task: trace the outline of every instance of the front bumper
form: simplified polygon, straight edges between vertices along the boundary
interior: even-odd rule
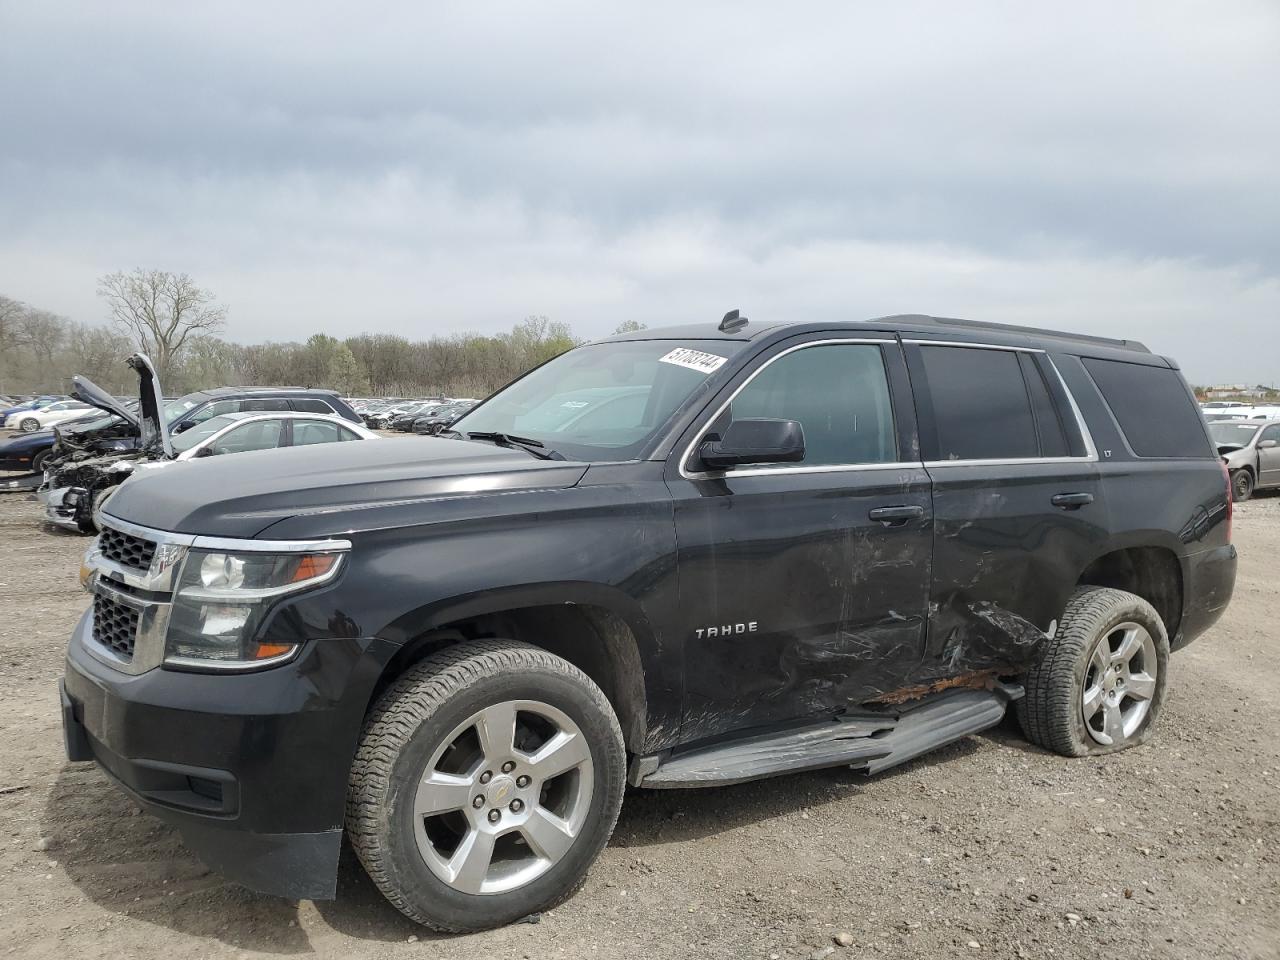
[[[95,760],[116,783],[149,811],[175,826],[188,846],[207,864],[235,882],[264,893],[296,899],[331,899],[335,892],[347,780],[365,709],[383,667],[396,648],[380,640],[327,640],[313,642],[290,664],[252,674],[196,674],[157,668],[133,676],[117,671],[90,654],[93,613],[88,611],[71,637],[61,689],[64,737],[70,761]]]
[[[43,489],[37,495],[44,507],[46,520],[53,524],[72,531],[81,532],[81,516],[85,506],[88,502],[88,493],[82,488],[69,487],[56,489]]]

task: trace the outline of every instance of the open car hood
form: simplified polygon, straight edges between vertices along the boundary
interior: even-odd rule
[[[136,414],[88,379],[78,376],[73,377],[73,396],[83,401],[119,416],[139,430],[141,452],[171,458],[174,454],[163,412],[162,393],[158,377],[150,360],[143,354],[134,354],[126,362],[137,373],[139,384],[139,408]]]
[[[141,421],[141,448],[143,452],[171,458],[175,455],[170,439],[164,413],[161,385],[152,363],[146,355],[139,353],[128,358],[127,363],[137,373],[139,382],[139,414]]]
[[[136,428],[140,428],[139,419],[127,407],[87,378],[76,375],[72,377],[73,384],[71,395],[76,399],[121,417]]]

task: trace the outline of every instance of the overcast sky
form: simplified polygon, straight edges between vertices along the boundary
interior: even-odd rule
[[[0,293],[86,321],[106,318],[94,282],[104,272],[141,266],[188,272],[230,308],[226,336],[244,342],[387,330],[415,337],[458,331],[500,331],[531,312],[567,321],[580,336],[606,335],[621,321],[714,323],[732,306],[758,321],[830,319],[921,312],[1135,337],[1180,360],[1190,379],[1280,382],[1280,2],[1201,3],[654,3],[293,4],[0,2]]]

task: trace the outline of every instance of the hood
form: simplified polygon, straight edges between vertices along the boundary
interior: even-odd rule
[[[136,428],[140,427],[138,418],[122,403],[87,378],[75,374],[72,378],[73,384],[71,395],[76,399],[118,416],[125,420]]]
[[[172,458],[174,455],[163,410],[163,395],[158,377],[147,355],[139,353],[128,358],[127,363],[136,372],[139,382],[139,413],[141,436],[141,448],[143,452]]]
[[[316,517],[316,527],[329,532],[354,529],[369,522],[370,508],[488,492],[503,493],[523,489],[572,487],[585,475],[587,464],[538,460],[523,452],[474,441],[430,438],[411,441],[336,443],[234,454],[178,462],[158,471],[140,471],[112,497],[107,513],[120,519],[173,532],[210,536],[253,537],[279,521],[305,514]]]

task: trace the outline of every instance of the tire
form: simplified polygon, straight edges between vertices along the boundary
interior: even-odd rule
[[[118,484],[104,488],[100,488],[91,494],[91,504],[87,519],[79,524],[81,531],[86,534],[98,534],[101,530],[101,514],[106,504],[119,488]]]
[[[536,647],[504,639],[459,643],[415,664],[384,693],[370,711],[352,764],[345,825],[357,857],[385,897],[410,919],[442,932],[471,932],[498,927],[558,905],[577,891],[612,833],[620,809],[625,779],[625,752],[620,728],[607,698],[586,675],[566,661]],[[576,767],[541,779],[535,755],[545,755],[554,738],[562,746],[545,763],[579,757]],[[497,835],[502,855],[473,870],[465,853],[482,848],[482,838]],[[548,810],[556,813],[559,826],[550,834],[545,830]],[[425,775],[440,782],[433,794]],[[448,876],[455,863],[462,866],[453,879]]]
[[[1146,600],[1118,589],[1085,586],[1077,589],[1070,599],[1054,637],[1045,646],[1041,659],[1023,676],[1026,695],[1015,703],[1017,715],[1025,735],[1031,743],[1067,756],[1103,755],[1145,743],[1161,709],[1165,693],[1170,649],[1167,632],[1161,618]],[[1136,643],[1139,647],[1122,666],[1119,658]]]
[[[1239,469],[1231,473],[1232,494],[1234,502],[1241,503],[1250,499],[1255,489],[1255,481],[1252,473],[1247,469]]]
[[[42,451],[33,458],[31,466],[33,473],[43,473],[44,467],[52,453],[51,449]]]
[[[40,429],[40,422],[35,418],[29,417],[21,420],[19,424],[19,428],[21,432],[29,433],[34,432]]]

